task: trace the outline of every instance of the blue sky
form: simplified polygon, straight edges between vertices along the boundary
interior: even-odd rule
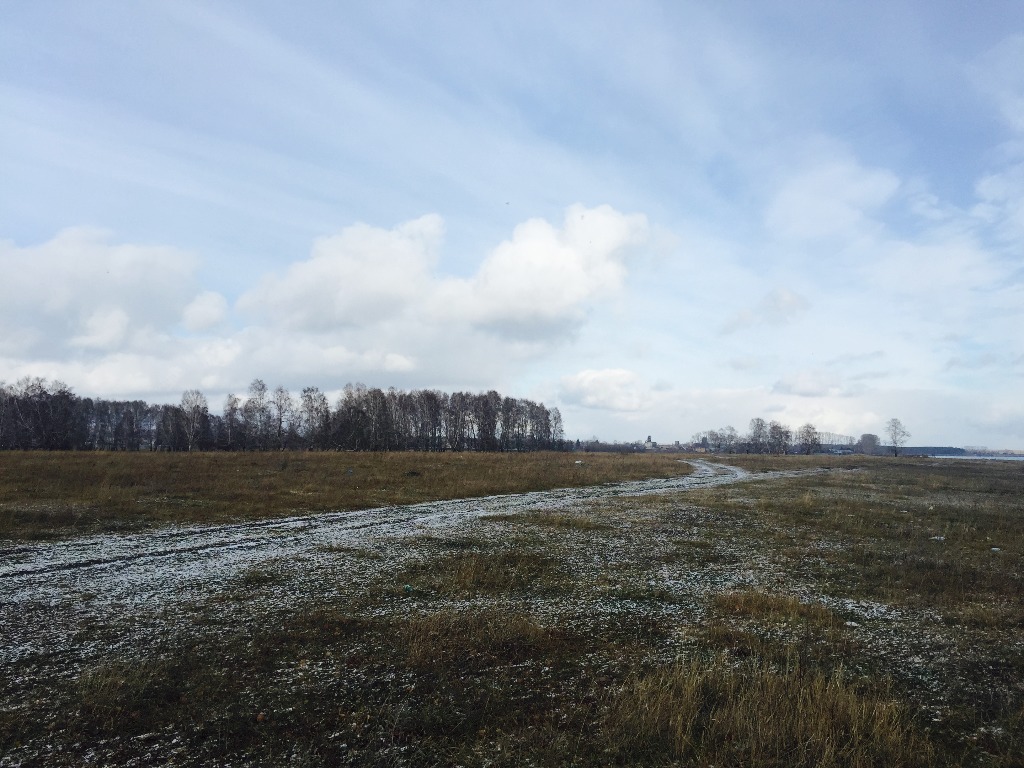
[[[900,417],[916,443],[1024,447],[1024,4],[905,2],[357,3],[175,2],[2,3],[0,11],[0,382],[31,375],[64,380],[84,395],[176,401],[185,388],[200,387],[215,406],[259,376],[269,384],[338,390],[348,381],[384,386],[498,391],[559,406],[572,438],[685,440],[697,431],[731,425],[743,432],[754,416],[858,436]]]

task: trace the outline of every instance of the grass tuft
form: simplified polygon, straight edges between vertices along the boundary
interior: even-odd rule
[[[661,764],[666,758],[701,765],[740,765],[787,768],[800,766],[865,768],[877,766],[924,766],[932,764],[934,750],[924,735],[914,727],[908,714],[886,695],[859,690],[845,679],[841,668],[830,674],[796,668],[777,670],[754,660],[734,667],[721,658],[710,661],[693,661],[631,679],[610,698],[603,734],[614,754],[632,761],[648,760]]]
[[[416,591],[428,591],[440,594],[471,596],[552,589],[560,586],[563,578],[562,570],[552,558],[532,550],[515,548],[491,552],[468,551],[442,555],[412,563],[397,575],[396,585],[408,584]]]

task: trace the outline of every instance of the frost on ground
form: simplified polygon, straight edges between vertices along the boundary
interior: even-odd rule
[[[241,524],[169,528],[157,532],[122,536],[93,536],[55,543],[16,546],[0,550],[0,621],[3,643],[0,647],[0,663],[14,663],[29,657],[69,653],[83,623],[122,622],[147,614],[157,614],[217,593],[243,572],[266,568],[287,574],[300,594],[316,593],[325,567],[339,568],[338,558],[330,549],[342,546],[374,549],[381,559],[352,558],[348,565],[353,584],[373,579],[396,568],[409,551],[400,546],[403,539],[436,530],[453,536],[467,533],[481,516],[561,508],[596,500],[647,495],[692,488],[707,488],[748,478],[747,471],[698,461],[693,475],[592,487],[577,488],[305,516]],[[129,644],[140,641],[131,631],[119,641]]]
[[[571,754],[583,764],[603,764],[612,748],[563,741],[572,729],[607,729],[608,696],[631,675],[713,649],[735,661],[759,657],[777,665],[812,664],[839,654],[850,679],[893,680],[932,721],[942,724],[956,708],[955,673],[973,658],[937,610],[831,589],[826,571],[835,542],[806,540],[804,526],[770,524],[755,511],[776,483],[842,472],[816,469],[760,472],[697,460],[694,474],[677,478],[317,515],[234,525],[184,527],[118,537],[94,537],[0,550],[0,740],[0,766],[171,764],[437,764],[458,757],[467,764],[520,764],[508,752],[508,730],[538,735],[533,757],[551,749],[550,765]],[[209,663],[212,682],[191,680],[189,667]],[[980,730],[973,735],[1005,749],[1006,737]],[[748,489],[721,502],[720,489],[740,482]],[[1002,697],[1021,682],[1003,669]],[[455,746],[437,734],[466,731]]]

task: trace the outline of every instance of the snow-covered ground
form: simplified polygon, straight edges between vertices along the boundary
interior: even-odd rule
[[[220,591],[245,572],[261,568],[296,570],[315,575],[317,559],[325,558],[332,547],[367,547],[381,550],[383,569],[403,553],[390,551],[406,537],[431,530],[451,530],[480,516],[572,507],[590,501],[712,487],[745,480],[790,476],[794,472],[749,473],[741,468],[695,460],[693,473],[684,476],[584,487],[311,515],[228,525],[197,525],[165,528],[157,531],[126,535],[89,536],[65,541],[0,547],[0,664],[21,661],[27,656],[65,655],[74,648],[80,625],[124,621],[126,617],[157,614],[170,604],[194,603]],[[352,579],[366,579],[367,562],[360,562]]]
[[[183,526],[130,535],[94,536],[41,544],[0,546],[0,671],[7,669],[8,706],[12,712],[25,706],[46,689],[58,690],[88,670],[113,659],[138,659],[177,636],[200,636],[211,643],[320,603],[357,606],[386,619],[439,610],[449,603],[456,609],[492,608],[526,613],[542,623],[598,631],[660,619],[672,631],[662,652],[672,658],[687,644],[702,642],[700,632],[712,596],[745,586],[825,605],[846,621],[840,631],[859,646],[872,667],[916,681],[942,699],[941,672],[954,650],[949,631],[932,611],[827,596],[818,582],[782,563],[765,541],[779,532],[762,526],[757,514],[732,515],[706,508],[688,492],[748,481],[760,481],[848,470],[818,469],[750,473],[736,467],[695,460],[693,474],[673,478],[312,515],[229,525]],[[406,594],[398,580],[409,563],[429,561],[454,543],[510,548],[525,529],[536,531],[546,555],[557,560],[570,588],[550,594],[459,595]],[[518,515],[537,522],[536,511],[550,511],[596,525],[554,529],[520,524]],[[0,765],[47,764],[45,743],[26,745],[10,760],[0,756]],[[368,589],[377,597],[359,604]],[[673,557],[693,546],[692,556]]]

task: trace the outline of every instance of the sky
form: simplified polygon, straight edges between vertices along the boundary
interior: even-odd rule
[[[347,382],[386,387],[498,392],[559,407],[570,439],[687,441],[695,432],[731,426],[744,433],[753,417],[855,436],[884,433],[887,420],[899,417],[915,444],[1024,448],[1024,5],[1014,0],[838,3],[776,0],[570,2],[304,2],[0,0],[0,382],[35,376],[62,380],[83,396],[177,402],[185,389],[201,388],[217,413],[227,392],[244,394],[250,381],[337,393]]]

